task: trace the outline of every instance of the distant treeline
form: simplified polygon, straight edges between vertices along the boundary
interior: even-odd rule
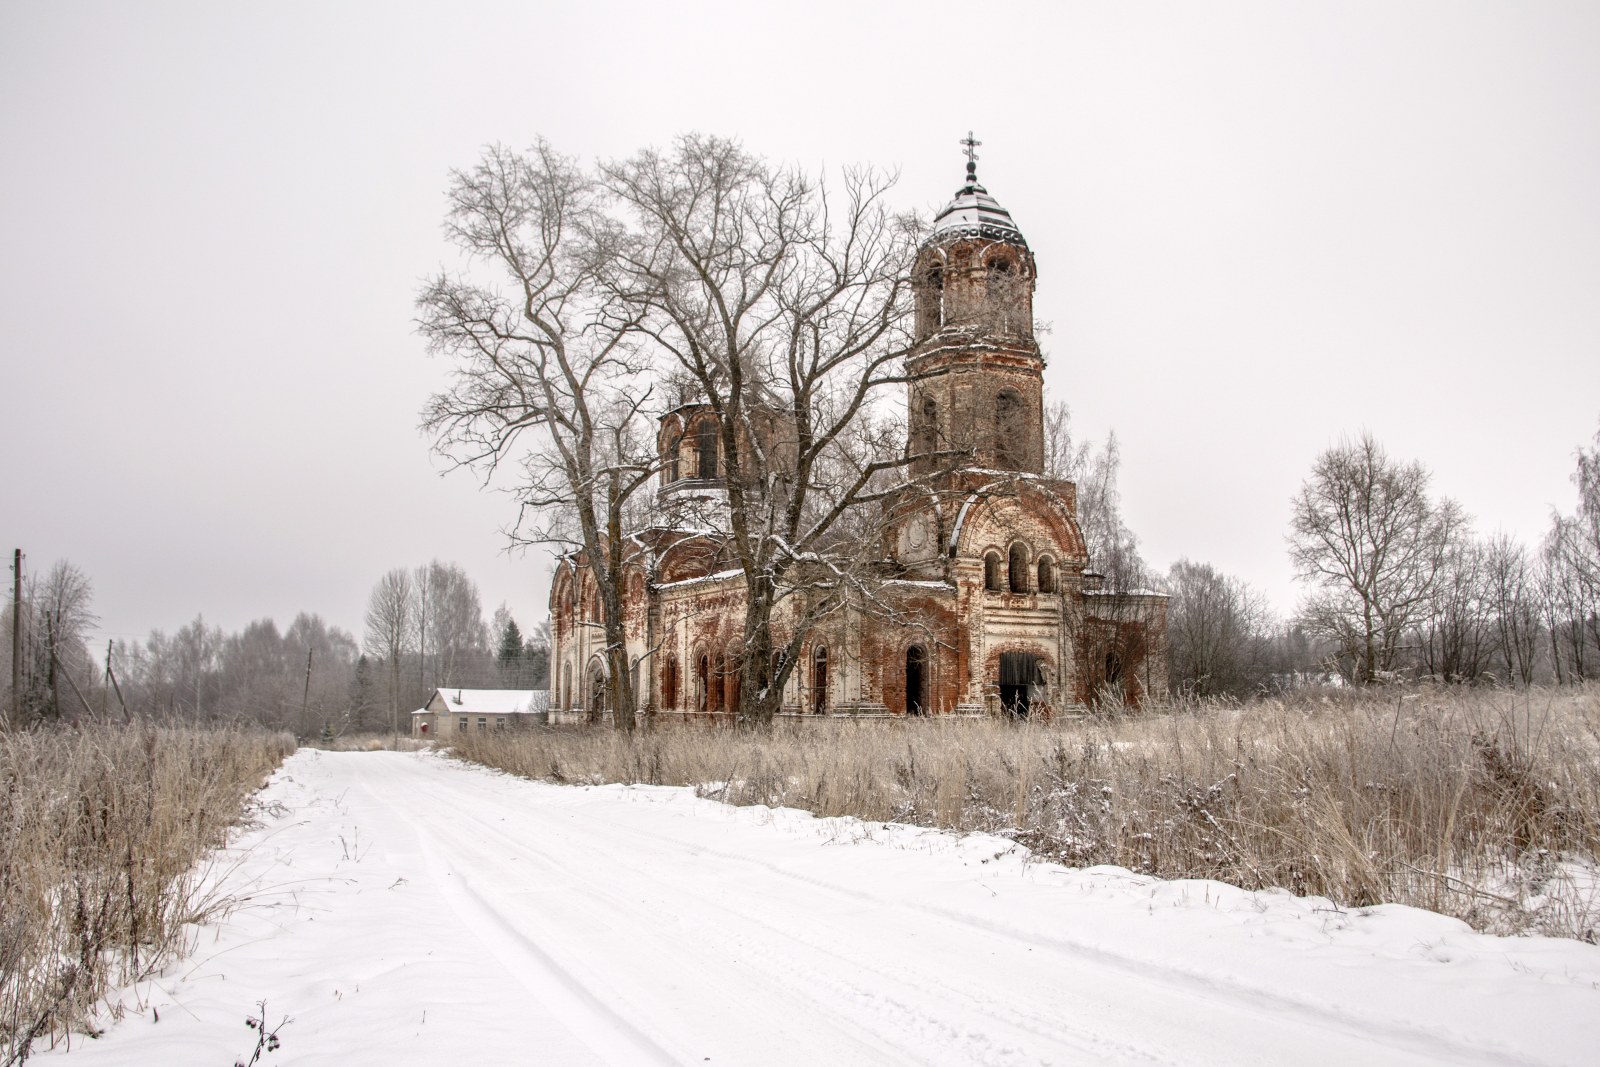
[[[389,572],[375,587],[363,640],[311,613],[299,613],[284,630],[267,617],[230,634],[198,617],[172,634],[154,629],[143,642],[116,640],[109,649],[90,650],[87,640],[96,623],[90,579],[68,561],[58,561],[42,574],[24,573],[19,691],[6,697],[11,722],[20,726],[40,721],[133,718],[196,722],[253,722],[305,738],[356,731],[409,730],[408,713],[422,704],[435,687],[544,688],[548,679],[549,648],[545,626],[526,637],[503,604],[486,624],[475,585],[456,564],[434,562],[419,568]],[[13,614],[8,602],[4,621],[3,682],[11,679]],[[405,595],[401,605],[379,605],[399,584]]]

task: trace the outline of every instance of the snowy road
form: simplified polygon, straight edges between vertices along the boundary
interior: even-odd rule
[[[1560,940],[1483,938],[1453,921],[1403,907],[1351,912],[1281,894],[1249,894],[1212,882],[1159,882],[1112,869],[1077,871],[1027,862],[1003,841],[715,804],[678,789],[560,787],[524,782],[425,754],[299,752],[266,793],[278,806],[228,879],[253,899],[202,941],[198,954],[145,993],[162,1018],[132,1017],[71,1056],[120,1063],[222,1062],[249,1048],[242,1015],[264,997],[271,1016],[293,1015],[274,1063],[823,1064],[1581,1064],[1600,1060],[1600,948]]]

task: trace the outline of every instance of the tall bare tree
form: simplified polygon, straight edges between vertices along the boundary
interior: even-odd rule
[[[413,630],[414,597],[410,573],[404,568],[395,568],[384,574],[371,591],[365,619],[365,648],[369,654],[379,658],[388,665],[391,721],[396,732],[400,730],[401,700],[400,670],[402,658],[407,651]]]
[[[1573,481],[1578,490],[1578,506],[1572,515],[1556,514],[1543,548],[1546,620],[1550,633],[1552,658],[1557,680],[1579,680],[1594,676],[1600,666],[1600,431],[1590,448],[1579,448]]]
[[[489,479],[509,465],[522,509],[513,540],[559,544],[583,555],[598,588],[614,722],[631,731],[635,709],[618,578],[623,567],[626,505],[654,474],[654,454],[641,412],[649,401],[644,362],[632,344],[633,308],[602,299],[598,280],[612,257],[615,228],[601,210],[602,189],[574,163],[541,140],[525,153],[493,146],[475,168],[452,174],[445,233],[482,275],[442,272],[418,295],[419,325],[433,352],[452,360],[452,387],[431,399],[423,416],[440,452]]]
[[[869,429],[876,401],[906,382],[901,361],[911,348],[911,292],[907,269],[915,251],[916,223],[886,206],[892,179],[870,169],[848,169],[837,184],[763,161],[728,139],[690,135],[664,151],[650,150],[601,169],[605,187],[626,206],[625,226],[606,274],[618,320],[635,319],[632,331],[670,355],[696,395],[716,416],[731,556],[744,579],[746,607],[739,671],[741,718],[769,722],[780,706],[783,684],[814,622],[836,608],[863,576],[860,541],[842,532],[892,489],[883,475],[905,463],[903,452]]]
[[[1540,621],[1536,568],[1524,546],[1502,532],[1491,539],[1485,545],[1484,567],[1485,595],[1495,631],[1495,646],[1503,663],[1505,680],[1526,686],[1533,682],[1540,632]]]
[[[1487,569],[1487,548],[1476,539],[1464,533],[1453,540],[1437,583],[1431,606],[1418,631],[1421,667],[1433,678],[1447,682],[1477,682],[1490,667],[1493,651],[1494,627]]]
[[[1141,588],[1152,584],[1150,571],[1139,550],[1137,538],[1122,518],[1119,481],[1120,450],[1114,430],[1098,447],[1074,433],[1069,404],[1057,401],[1047,406],[1044,422],[1046,476],[1073,481],[1077,488],[1077,515],[1093,569],[1105,576],[1109,589],[1123,591]]]
[[[1393,461],[1370,433],[1344,441],[1322,453],[1293,501],[1289,548],[1299,579],[1313,584],[1313,592],[1302,605],[1301,616],[1308,633],[1337,640],[1352,663],[1354,678],[1368,684],[1395,667],[1404,635],[1426,618],[1457,537],[1465,531],[1466,519],[1459,506],[1448,498],[1435,502],[1428,495],[1429,474],[1421,464]]]
[[[24,711],[29,714],[55,717],[89,710],[82,705],[81,692],[89,686],[90,656],[86,643],[89,631],[99,619],[92,610],[92,584],[78,567],[62,559],[41,576],[27,578],[23,605],[24,673]]]

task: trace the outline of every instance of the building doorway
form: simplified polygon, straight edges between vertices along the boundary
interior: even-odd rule
[[[589,722],[599,722],[603,719],[606,702],[607,681],[603,666],[598,661],[591,665],[589,673],[586,715]]]
[[[1021,652],[1009,652],[1001,654],[999,668],[999,686],[1002,711],[1016,718],[1025,718],[1029,717],[1033,689],[1044,684],[1038,657],[1031,653]]]
[[[812,669],[812,710],[814,714],[825,714],[828,706],[828,652],[826,646],[819,645],[814,651]]]
[[[926,715],[925,696],[925,653],[921,646],[914,645],[907,648],[905,668],[905,711],[907,715]]]

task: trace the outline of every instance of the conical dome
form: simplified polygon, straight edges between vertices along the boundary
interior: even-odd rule
[[[930,234],[924,244],[946,241],[952,238],[969,237],[995,240],[1027,248],[1027,242],[1007,211],[977,182],[974,162],[969,162],[967,180],[951,202],[935,217]]]

